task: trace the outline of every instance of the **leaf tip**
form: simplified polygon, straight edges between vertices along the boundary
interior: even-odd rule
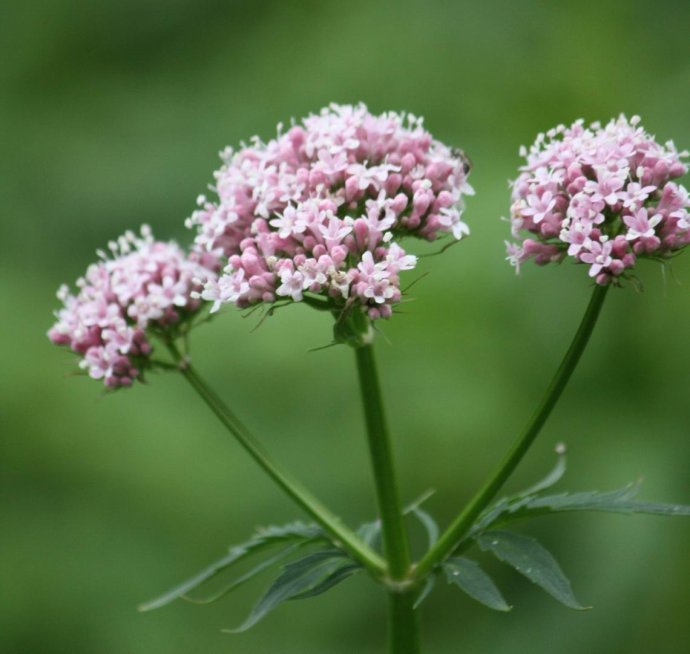
[[[579,606],[575,607],[576,610],[581,611],[589,611],[593,609],[594,608],[592,605],[588,605],[586,606]]]
[[[153,609],[154,608],[150,602],[145,602],[138,605],[137,604],[136,610],[141,613],[147,612]]]
[[[236,635],[246,630],[243,625],[239,627],[233,629],[229,628],[224,628],[220,630],[220,632],[225,634]]]

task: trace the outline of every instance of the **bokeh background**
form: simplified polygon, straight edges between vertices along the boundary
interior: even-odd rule
[[[475,164],[467,213],[472,239],[421,265],[425,276],[404,314],[387,323],[377,346],[405,499],[436,488],[428,507],[444,525],[485,476],[534,407],[576,327],[591,291],[583,267],[526,268],[520,277],[503,261],[509,178],[515,176],[518,146],[559,122],[639,113],[650,132],[690,148],[690,6],[685,2],[405,1],[287,2],[208,0],[49,2],[5,2],[0,10],[1,251],[0,510],[0,653],[5,654],[372,653],[384,651],[385,606],[381,591],[364,577],[355,577],[322,598],[283,606],[247,635],[225,636],[219,629],[239,624],[269,579],[262,579],[209,608],[181,603],[151,614],[137,614],[136,605],[195,572],[260,525],[301,517],[221,429],[181,379],[165,374],[131,391],[104,396],[98,384],[70,374],[76,362],[45,339],[59,283],[76,279],[107,239],[147,221],[159,236],[191,240],[182,223],[218,165],[217,150],[255,134],[271,137],[277,123],[315,111],[327,103],[365,101],[373,111],[405,109],[424,116],[434,136],[465,149]],[[690,647],[688,628],[690,524],[679,519],[569,514],[522,526],[552,549],[591,612],[569,612],[515,573],[480,556],[516,609],[496,615],[442,583],[423,608],[425,652],[438,653],[680,654]],[[570,470],[563,489],[615,488],[644,475],[644,498],[690,503],[690,349],[690,262],[686,253],[665,274],[656,263],[640,266],[646,291],[612,291],[588,351],[562,401],[509,488],[528,485],[551,465],[556,441],[568,442]],[[351,351],[342,347],[307,353],[329,341],[329,320],[304,307],[292,307],[252,331],[257,321],[230,310],[195,335],[193,352],[198,366],[286,465],[350,523],[372,518],[374,501]]]

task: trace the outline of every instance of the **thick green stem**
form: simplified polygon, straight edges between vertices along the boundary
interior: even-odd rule
[[[369,449],[373,467],[376,491],[381,518],[384,550],[388,564],[388,572],[391,580],[396,581],[405,579],[409,571],[410,563],[410,550],[397,483],[389,434],[387,428],[372,346],[365,345],[355,348],[362,399],[366,421]]]
[[[417,594],[412,592],[405,593],[389,593],[388,599],[389,605],[389,653],[394,654],[419,654],[421,650],[419,623],[419,611],[413,607]]]
[[[561,395],[577,364],[589,340],[608,290],[609,286],[596,286],[582,320],[572,342],[546,392],[540,404],[524,430],[515,441],[512,447],[495,469],[482,487],[417,565],[415,571],[417,578],[423,578],[438,564],[451,555],[477,518],[488,505],[522,459],[540,431]]]
[[[367,545],[322,504],[287,473],[279,468],[269,457],[254,437],[209,386],[205,383],[188,362],[183,359],[175,347],[169,343],[169,350],[178,364],[181,373],[221,422],[262,469],[308,514],[321,526],[356,560],[378,578],[386,572],[386,564],[382,557]]]

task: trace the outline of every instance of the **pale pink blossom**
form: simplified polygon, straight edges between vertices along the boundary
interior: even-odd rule
[[[470,233],[462,217],[464,196],[473,193],[467,182],[469,166],[464,154],[434,139],[424,128],[422,118],[390,112],[374,116],[363,104],[353,106],[332,104],[315,115],[311,115],[265,143],[256,138],[238,150],[227,149],[222,153],[223,165],[215,174],[215,201],[200,196],[197,209],[186,223],[197,230],[195,242],[199,249],[220,254],[225,268],[218,279],[208,279],[201,292],[202,299],[214,302],[214,309],[226,301],[245,307],[282,298],[300,302],[306,293],[322,296],[334,312],[357,307],[373,319],[390,317],[393,305],[401,299],[399,273],[413,269],[418,260],[399,246],[398,240],[406,235],[431,240],[447,234],[458,240]]]
[[[277,295],[282,296],[289,296],[295,301],[302,301],[302,294],[305,278],[301,272],[291,270],[288,268],[283,268],[280,272],[280,278],[281,284],[276,290]]]
[[[84,276],[77,281],[77,294],[73,295],[65,285],[57,293],[63,307],[56,312],[57,321],[47,334],[53,343],[68,346],[81,356],[80,366],[93,378],[101,380],[110,389],[129,386],[152,366],[150,356],[153,349],[149,336],[153,333],[175,339],[181,326],[190,322],[202,306],[197,295],[203,282],[215,279],[216,257],[197,252],[187,255],[177,244],[155,241],[149,229],[144,226],[139,237],[130,232],[110,245],[111,257],[101,253],[101,261],[90,266]]]
[[[579,255],[580,261],[590,264],[589,276],[596,277],[605,268],[609,267],[613,260],[611,256],[612,246],[612,242],[608,241],[603,242],[597,241],[589,241],[586,248],[581,251]]]
[[[531,258],[540,264],[561,260],[567,255],[589,266],[589,273],[598,284],[618,283],[630,275],[638,257],[666,258],[690,242],[690,203],[687,190],[672,180],[686,173],[688,168],[683,160],[689,153],[677,151],[672,143],[660,144],[640,126],[638,116],[630,119],[621,116],[605,125],[594,123],[587,128],[581,119],[569,127],[561,125],[538,137],[530,149],[521,148],[521,156],[527,158],[519,176],[512,184],[511,230],[515,238],[524,238],[522,244],[508,244],[508,261],[517,268],[524,261]]]

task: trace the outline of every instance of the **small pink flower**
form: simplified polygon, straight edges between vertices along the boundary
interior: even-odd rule
[[[603,242],[595,241],[590,241],[587,250],[579,252],[579,259],[585,263],[591,264],[589,272],[589,277],[595,277],[601,272],[603,268],[609,267],[613,261],[611,256],[612,242],[608,241]]]
[[[58,297],[64,306],[56,312],[57,323],[49,330],[48,336],[55,344],[70,346],[72,350],[82,355],[80,365],[93,379],[101,379],[108,388],[128,387],[149,367],[152,348],[146,333],[152,327],[159,333],[169,333],[173,326],[191,318],[200,308],[198,296],[203,280],[215,280],[216,257],[212,255],[186,254],[176,244],[156,241],[145,225],[139,238],[130,232],[110,245],[111,259],[102,252],[102,260],[88,268],[86,275],[77,281],[78,294],[72,295],[66,286],[59,288]]]
[[[470,232],[462,217],[464,196],[473,193],[466,179],[469,171],[465,156],[431,137],[420,118],[398,113],[371,114],[364,105],[346,106],[333,104],[265,143],[256,140],[238,150],[225,149],[222,167],[215,173],[216,200],[199,197],[199,207],[186,223],[197,230],[196,247],[223,256],[225,267],[219,279],[206,282],[201,297],[218,305],[228,301],[244,307],[282,297],[301,302],[305,291],[322,295],[335,309],[358,307],[373,319],[390,317],[393,304],[401,299],[399,274],[416,266],[416,258],[396,245],[400,238],[411,235],[431,241],[446,233],[459,240]]]
[[[633,240],[639,238],[649,238],[655,236],[655,228],[662,220],[662,215],[658,213],[649,218],[647,209],[641,208],[636,211],[633,215],[623,217],[623,221],[628,228],[628,231],[625,237],[628,240]]]
[[[523,239],[522,244],[509,244],[508,259],[515,267],[530,257],[541,264],[562,259],[565,254],[590,265],[589,274],[601,285],[625,276],[642,256],[667,257],[690,242],[689,200],[685,188],[671,181],[687,172],[686,153],[676,151],[672,144],[661,145],[640,127],[638,116],[629,120],[621,116],[604,126],[595,123],[586,128],[581,119],[569,127],[561,125],[538,137],[533,146],[521,149],[521,156],[527,158],[519,176],[512,184],[511,228],[514,238]],[[547,255],[554,247],[560,254]],[[536,247],[539,242],[546,250]]]
[[[294,271],[284,267],[280,272],[280,277],[281,285],[276,290],[277,295],[282,296],[289,296],[295,301],[301,301],[303,288],[305,279],[303,274],[298,271]]]

